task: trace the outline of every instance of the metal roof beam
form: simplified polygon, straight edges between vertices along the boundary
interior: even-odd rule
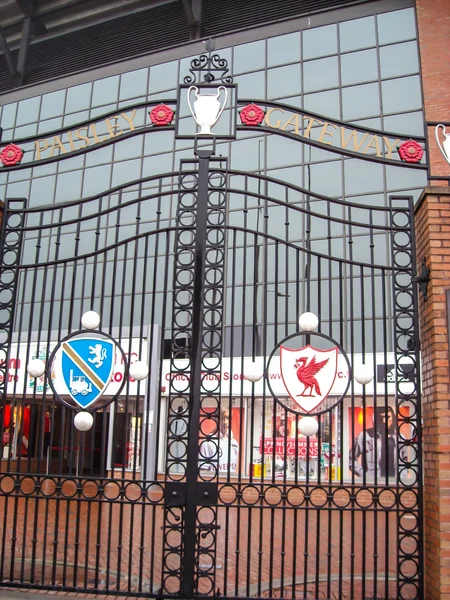
[[[31,17],[33,21],[34,31],[36,34],[40,34],[47,33],[47,29],[45,25],[39,15],[39,6],[37,0],[15,0],[17,5],[24,15],[26,17]]]
[[[13,62],[7,41],[2,28],[0,27],[0,43],[7,66],[10,73],[13,77],[16,75],[16,69],[14,66]]]
[[[23,85],[25,67],[31,33],[32,21],[32,16],[26,16],[23,23],[23,28],[22,35],[20,43],[17,67],[15,78],[15,83],[17,87]]]
[[[188,23],[190,31],[190,39],[199,39],[201,36],[201,28],[202,6],[202,0],[182,0],[184,10]]]

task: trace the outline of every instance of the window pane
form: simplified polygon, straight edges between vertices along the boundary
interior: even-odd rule
[[[43,95],[40,116],[41,121],[49,118],[58,116],[63,114],[64,110],[64,106],[66,93],[66,90],[62,90],[49,94]]]
[[[336,87],[338,86],[338,62],[337,57],[333,57],[324,59],[306,62],[303,66],[304,74],[304,90],[305,92]]]
[[[339,92],[337,89],[329,91],[304,95],[304,109],[310,111],[332,118],[340,119],[340,103]]]
[[[415,73],[419,71],[418,53],[416,41],[400,44],[380,48],[381,77],[386,78]]]
[[[119,77],[115,76],[96,81],[94,83],[92,101],[92,106],[98,106],[106,104],[113,103],[117,102],[118,97]]]
[[[266,68],[265,67],[265,40],[255,42],[236,46],[234,49],[233,73],[237,74]]]
[[[342,195],[342,181],[341,160],[337,161],[318,164],[314,164],[310,166],[310,175],[311,191],[325,195],[337,197]]]
[[[416,38],[416,29],[414,11],[413,7],[408,9],[381,14],[377,16],[378,28],[379,44],[386,44],[399,41]]]
[[[178,61],[172,61],[164,64],[152,66],[150,70],[149,88],[148,92],[151,94],[165,90],[170,90],[174,88],[178,82]]]
[[[349,120],[360,119],[366,117],[372,117],[380,114],[380,106],[379,89],[378,84],[374,83],[365,85],[349,87],[342,90],[343,112],[343,116],[344,120]]]
[[[360,19],[356,19],[339,24],[340,36],[340,48],[341,52],[366,48],[376,45],[375,26],[375,20],[373,16]]]
[[[352,53],[341,56],[342,78],[343,85],[345,85],[364,82],[378,79],[378,74],[376,50],[367,50],[365,51]]]
[[[390,116],[384,118],[384,130],[399,133],[403,133],[409,135],[413,135],[424,136],[424,129],[423,116],[422,112],[415,112],[401,115]]]
[[[288,62],[296,62],[300,61],[300,48],[301,44],[300,37],[300,33],[294,33],[288,35],[280,36],[268,39],[268,67],[284,64]]]
[[[241,75],[237,77],[234,77],[234,82],[238,84],[238,92],[240,98],[254,98],[256,99],[265,97],[265,74],[263,70],[259,72],[252,73],[245,75]]]
[[[345,194],[352,194],[382,191],[384,186],[383,173],[383,165],[368,162],[355,159],[344,160],[345,186]]]
[[[148,69],[146,68],[126,73],[122,75],[120,81],[120,91],[119,98],[120,100],[138,97],[147,93],[147,89]]]
[[[420,109],[422,105],[422,101],[419,76],[418,76],[382,82],[382,95],[383,109],[384,113],[392,113],[405,111],[409,110]]]
[[[88,83],[86,84],[80,85],[69,88],[67,92],[66,106],[65,109],[66,112],[76,112],[90,107],[91,95],[92,87],[92,83]]]
[[[18,110],[16,123],[16,127],[23,124],[32,123],[38,121],[39,110],[40,104],[40,97],[36,97],[20,101],[18,105]]]
[[[310,29],[303,32],[303,58],[304,60],[337,53],[337,25],[330,25],[328,26]]]
[[[293,95],[301,92],[301,72],[300,64],[297,64],[268,70],[268,98],[270,99]]]

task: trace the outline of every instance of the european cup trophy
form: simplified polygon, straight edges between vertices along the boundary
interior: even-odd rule
[[[194,118],[201,130],[196,135],[214,135],[211,131],[211,127],[217,122],[225,107],[227,100],[227,89],[223,86],[219,86],[214,94],[199,94],[198,88],[195,86],[189,86],[187,97],[189,107]],[[191,93],[194,90],[196,98],[192,107],[190,99]],[[224,92],[224,98],[222,106],[220,102],[220,94],[222,89]]]
[[[446,127],[442,124],[438,124],[435,131],[436,139],[438,145],[441,152],[448,164],[450,164],[450,133],[446,133]],[[443,131],[444,140],[443,138],[442,145],[439,136],[439,131],[441,127]]]

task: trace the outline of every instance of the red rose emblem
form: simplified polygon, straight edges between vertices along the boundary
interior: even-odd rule
[[[265,114],[263,110],[258,106],[254,104],[251,104],[246,106],[241,110],[240,114],[241,122],[245,125],[257,125],[261,124],[264,118]]]
[[[18,146],[14,144],[9,144],[1,151],[0,156],[0,161],[6,166],[10,166],[15,165],[21,162],[24,153],[22,149]]]
[[[169,124],[173,121],[174,114],[173,110],[169,106],[161,104],[151,110],[149,114],[151,122],[156,126],[161,126]]]
[[[398,148],[398,152],[401,160],[411,163],[419,163],[423,155],[424,151],[420,144],[413,140],[409,140],[401,144]]]

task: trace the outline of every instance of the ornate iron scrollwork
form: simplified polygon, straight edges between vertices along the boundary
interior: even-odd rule
[[[229,74],[228,61],[216,53],[212,54],[215,46],[213,40],[209,39],[204,46],[207,52],[200,54],[199,58],[192,59],[189,71],[192,73],[184,78],[184,84],[203,83],[209,84],[218,80],[225,84],[233,84],[233,77]]]

